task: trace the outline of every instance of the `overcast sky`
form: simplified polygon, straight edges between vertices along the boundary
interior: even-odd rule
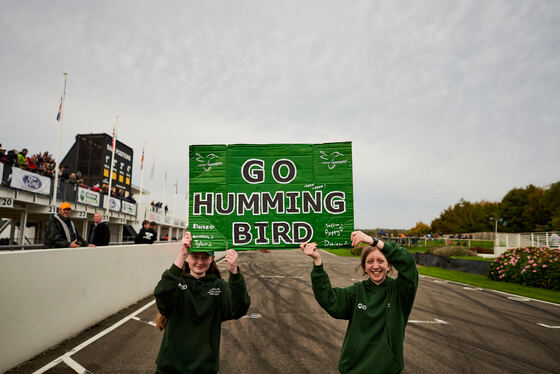
[[[417,221],[432,222],[444,209],[462,199],[498,201],[512,188],[532,184],[544,186],[560,179],[560,1],[513,0],[497,1],[104,1],[1,1],[0,26],[0,104],[3,147],[56,152],[57,114],[65,70],[69,73],[60,154],[65,155],[78,133],[111,133],[116,114],[120,115],[119,140],[135,149],[133,183],[140,186],[140,157],[143,143],[147,140],[145,187],[153,190],[149,199],[162,200],[163,172],[168,169],[167,204],[173,206],[172,186],[176,177],[180,184],[176,210],[184,212],[189,144],[282,143],[316,143],[351,140],[353,144],[355,209],[355,225],[359,228],[411,228]],[[153,155],[156,161],[156,175],[151,185],[149,176]]]

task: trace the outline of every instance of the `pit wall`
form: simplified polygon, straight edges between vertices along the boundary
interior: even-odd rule
[[[0,326],[0,374],[88,328],[124,308],[152,294],[164,270],[170,267],[181,244],[176,242],[147,245],[134,245],[88,248],[36,250],[7,252],[0,252],[0,315],[3,321]],[[216,259],[223,257],[224,252],[216,252]]]

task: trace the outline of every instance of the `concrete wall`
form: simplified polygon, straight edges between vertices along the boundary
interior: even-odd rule
[[[69,249],[34,250],[17,252],[0,252],[0,315],[2,319],[0,326],[0,374],[93,325],[120,310],[151,294],[163,271],[171,266],[180,245],[176,242],[147,245],[135,245]]]

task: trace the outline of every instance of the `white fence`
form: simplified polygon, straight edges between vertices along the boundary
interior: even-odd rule
[[[537,233],[497,233],[495,241],[494,254],[499,255],[511,248],[526,247],[547,247],[558,248],[559,244],[554,238],[550,239],[554,232],[539,232]]]

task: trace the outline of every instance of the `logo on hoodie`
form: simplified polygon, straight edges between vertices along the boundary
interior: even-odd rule
[[[359,308],[357,309],[366,310],[367,308],[367,306],[361,303],[358,303],[357,307]]]
[[[188,286],[187,284],[183,284],[179,283],[178,286],[181,290],[185,290],[189,287]]]
[[[217,296],[221,294],[221,289],[219,288],[212,288],[208,291],[208,295],[215,296]]]

